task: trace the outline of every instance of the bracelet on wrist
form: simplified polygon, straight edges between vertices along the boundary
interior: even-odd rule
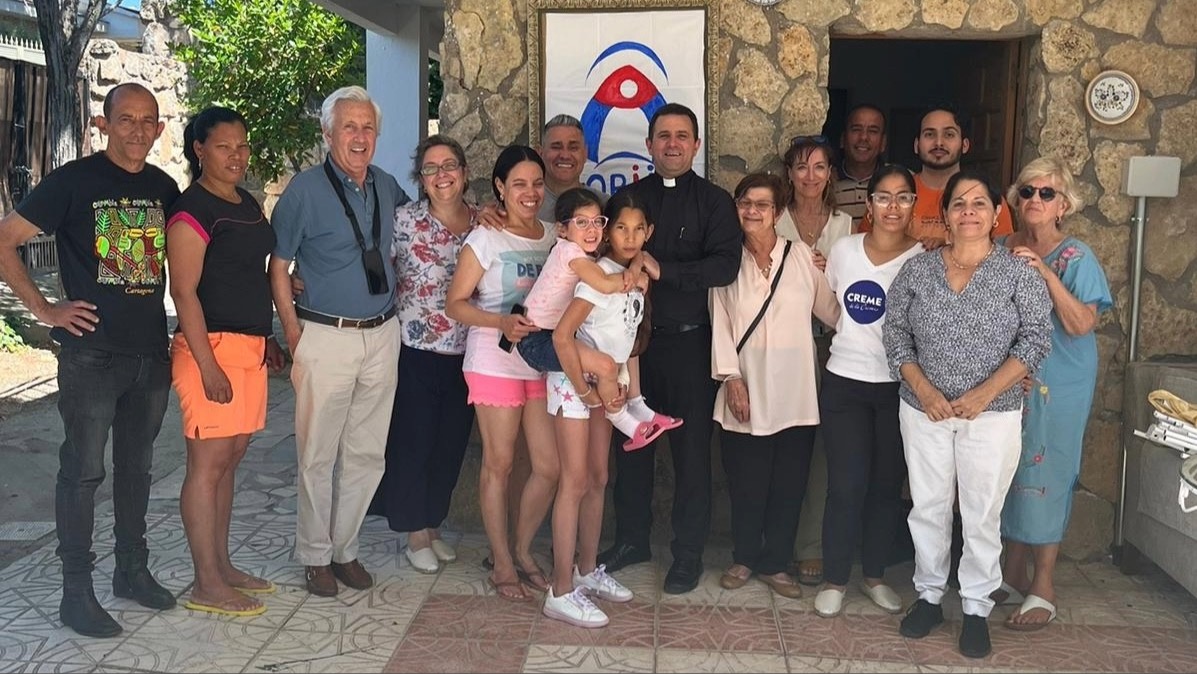
[[[592,386],[588,384],[588,385],[587,389],[583,392],[579,393],[579,398],[583,398],[590,394],[593,390]]]

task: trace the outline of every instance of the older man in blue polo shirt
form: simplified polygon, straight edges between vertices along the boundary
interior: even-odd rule
[[[392,175],[371,164],[381,127],[381,111],[363,88],[349,85],[334,92],[322,103],[321,124],[329,155],[324,163],[295,175],[271,214],[278,241],[269,268],[277,311],[294,361],[291,378],[296,392],[295,424],[299,470],[295,558],[306,567],[307,591],[324,597],[338,594],[337,580],[356,590],[371,587],[374,579],[358,560],[359,529],[385,468],[385,447],[397,378],[400,336],[394,305],[395,273],[387,261],[392,243],[394,210],[410,200]],[[301,268],[306,286],[293,303],[288,269],[292,260]]]

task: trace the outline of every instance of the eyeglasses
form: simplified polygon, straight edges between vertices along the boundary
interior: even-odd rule
[[[802,143],[821,144],[828,145],[828,139],[822,135],[800,135],[792,137],[790,142],[791,146]]]
[[[608,218],[601,215],[589,218],[578,216],[562,221],[562,224],[566,226],[573,225],[583,230],[592,229],[604,229],[608,222]]]
[[[916,200],[916,193],[906,192],[895,194],[880,192],[869,195],[871,202],[875,205],[884,208],[888,207],[895,202],[901,207],[905,208],[909,208],[913,206]]]
[[[1022,200],[1030,200],[1037,192],[1043,202],[1050,202],[1057,196],[1057,191],[1053,188],[1049,186],[1041,187],[1037,188],[1030,185],[1024,185],[1018,189],[1017,193]]]
[[[439,165],[430,163],[420,167],[419,172],[422,176],[431,177],[436,175],[441,172],[451,173],[461,168],[462,164],[455,160],[449,160]]]
[[[769,211],[776,206],[772,201],[755,201],[744,198],[740,198],[735,202],[738,209],[744,211],[755,210],[760,213],[764,213]]]

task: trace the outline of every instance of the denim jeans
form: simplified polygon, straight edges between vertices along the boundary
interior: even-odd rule
[[[57,477],[55,507],[58,542],[57,553],[62,562],[65,581],[89,581],[95,558],[92,548],[95,491],[105,478],[105,448],[111,428],[116,552],[129,557],[144,553],[153,442],[160,431],[170,392],[170,366],[168,350],[146,355],[130,355],[95,349],[63,347],[59,355],[58,380],[60,389],[58,406],[63,421],[65,438],[60,450],[60,465]]]

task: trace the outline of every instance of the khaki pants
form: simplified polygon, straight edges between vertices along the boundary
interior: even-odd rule
[[[297,395],[295,412],[298,476],[296,560],[306,566],[322,566],[334,561],[342,564],[357,559],[360,526],[385,469],[385,450],[398,374],[400,328],[396,318],[371,329],[338,328],[302,320],[303,333],[295,353],[291,377]]]

